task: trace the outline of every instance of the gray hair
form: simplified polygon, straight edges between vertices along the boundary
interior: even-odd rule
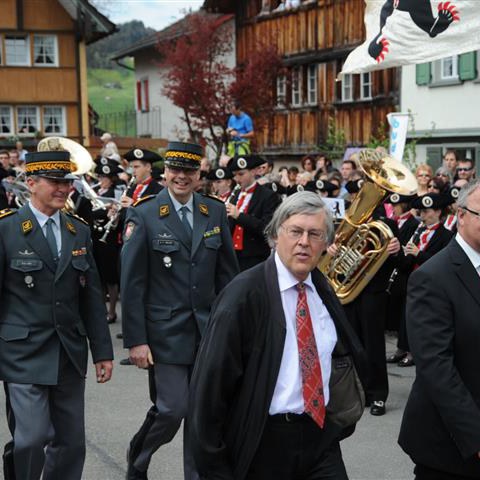
[[[270,245],[272,246],[274,240],[278,238],[278,233],[280,228],[285,221],[292,216],[297,215],[315,215],[321,212],[325,213],[327,232],[327,243],[332,243],[334,236],[334,226],[332,216],[328,208],[319,195],[312,192],[302,191],[304,192],[298,192],[288,197],[276,210],[271,220],[265,230],[265,234]]]
[[[435,173],[436,176],[440,175],[444,175],[448,176],[448,177],[450,184],[453,180],[453,175],[451,171],[447,168],[442,166],[438,168]]]
[[[476,189],[480,188],[480,179],[474,179],[460,189],[459,195],[457,201],[457,205],[459,208],[463,208],[467,207],[467,202],[468,198]]]

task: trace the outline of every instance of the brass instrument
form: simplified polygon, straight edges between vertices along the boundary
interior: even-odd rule
[[[342,304],[347,304],[351,302],[359,295],[388,257],[387,247],[393,235],[389,227],[381,221],[369,221],[374,211],[390,192],[405,195],[413,195],[417,189],[417,182],[414,176],[407,167],[392,157],[372,149],[365,149],[360,152],[359,165],[366,177],[364,184],[356,196],[336,232],[336,242],[339,246],[337,255],[331,257],[328,253],[320,260],[318,267],[326,276]]]
[[[241,190],[241,186],[238,184],[236,184],[227,200],[226,201],[225,203],[226,205],[231,204],[231,203],[237,195],[240,190]]]

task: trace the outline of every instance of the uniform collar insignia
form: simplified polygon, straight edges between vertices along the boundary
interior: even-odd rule
[[[23,222],[22,221],[21,227],[22,225],[22,231],[24,235],[29,233],[29,232],[33,230],[33,224],[31,220],[27,220]]]
[[[200,213],[201,213],[206,216],[209,216],[208,208],[206,204],[200,203],[199,205],[199,209]]]
[[[169,205],[161,205],[159,211],[160,217],[164,217],[169,215],[170,212]]]
[[[66,227],[68,231],[74,235],[76,234],[76,230],[74,225],[73,224],[73,223],[67,221],[66,223]]]

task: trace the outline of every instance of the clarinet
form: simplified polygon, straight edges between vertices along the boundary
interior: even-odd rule
[[[226,205],[231,204],[234,199],[237,195],[237,194],[241,189],[241,187],[238,183],[233,189],[230,195],[226,201],[225,203]],[[236,205],[236,202],[235,203]]]
[[[425,227],[422,221],[417,227],[415,231],[407,243],[411,242],[415,244],[419,241],[421,233],[423,233]],[[399,269],[395,268],[392,272],[388,281],[386,292],[391,295],[391,289],[399,273]]]

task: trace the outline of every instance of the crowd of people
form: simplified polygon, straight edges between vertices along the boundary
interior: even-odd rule
[[[232,155],[213,168],[199,145],[170,141],[164,155],[137,147],[121,155],[109,133],[102,137],[103,146],[92,172],[78,179],[68,151],[25,153],[21,144],[13,151],[0,151],[0,302],[0,341],[0,378],[6,384],[8,421],[12,436],[3,456],[6,479],[52,478],[80,479],[86,451],[83,413],[87,343],[88,338],[99,384],[111,379],[113,348],[107,326],[117,320],[117,302],[121,302],[123,344],[129,355],[119,363],[148,369],[151,407],[129,446],[127,479],[146,479],[151,457],[160,446],[171,441],[184,421],[184,470],[186,479],[348,479],[338,442],[351,434],[366,404],[374,416],[385,415],[388,390],[387,362],[420,369],[402,425],[401,445],[415,460],[417,479],[476,477],[480,468],[470,457],[480,452],[480,444],[472,427],[456,423],[463,410],[430,397],[451,388],[450,400],[475,403],[477,383],[453,369],[458,352],[456,333],[474,332],[473,342],[478,336],[465,309],[473,301],[464,294],[452,304],[456,291],[448,286],[444,298],[428,310],[433,287],[427,285],[450,260],[443,252],[450,250],[471,281],[480,265],[479,236],[480,188],[472,161],[449,149],[435,175],[429,164],[416,167],[417,193],[408,196],[391,191],[368,220],[381,220],[392,232],[386,248],[388,258],[354,300],[343,306],[317,266],[325,254],[337,258],[342,247],[327,199],[342,199],[348,209],[368,182],[357,151],[341,162],[337,169],[323,152],[304,156],[299,164],[276,169],[273,160],[250,152],[251,126],[237,104],[231,118]],[[445,443],[428,456],[417,444],[412,428],[428,401],[438,410],[424,427],[436,428]],[[386,357],[384,330],[398,330],[398,349]],[[453,378],[435,383],[447,371]],[[422,317],[428,321],[428,335],[423,331]],[[479,301],[480,289],[468,286]],[[448,449],[450,457],[437,461]],[[460,313],[455,305],[464,302]]]

